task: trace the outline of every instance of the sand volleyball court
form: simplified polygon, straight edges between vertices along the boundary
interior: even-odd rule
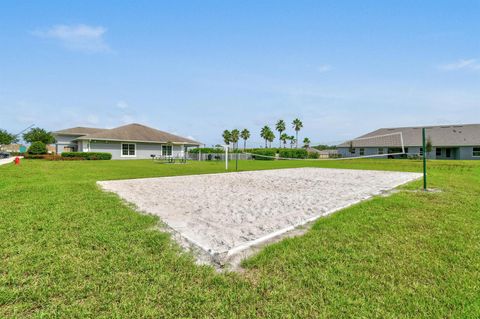
[[[297,227],[371,197],[388,191],[395,187],[421,177],[422,174],[399,172],[311,168],[296,168],[259,171],[137,179],[97,182],[104,190],[114,192],[129,203],[133,203],[140,211],[159,216],[174,234],[176,239],[184,246],[186,242],[211,259],[216,265],[225,263],[263,243],[277,240]],[[205,260],[205,256],[199,258]]]

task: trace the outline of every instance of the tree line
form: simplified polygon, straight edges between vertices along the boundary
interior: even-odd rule
[[[22,137],[24,141],[31,144],[29,149],[29,153],[35,152],[36,153],[47,153],[47,149],[46,145],[55,143],[55,139],[52,133],[45,130],[41,128],[36,127],[31,129],[27,132],[23,133]],[[19,140],[19,134],[10,133],[4,129],[0,129],[0,145],[7,145],[17,143]]]
[[[295,135],[286,134],[287,128],[286,122],[282,119],[278,120],[275,126],[275,130],[278,132],[279,148],[281,148],[283,143],[283,148],[286,148],[287,142],[289,142],[291,148],[298,148],[298,136],[299,132],[303,127],[303,122],[297,118],[291,122],[292,127],[295,132]],[[223,141],[227,145],[233,144],[232,145],[234,149],[238,149],[238,143],[241,137],[243,141],[243,147],[245,150],[247,141],[251,136],[249,129],[244,129],[240,132],[237,128],[232,130],[224,130],[222,134]],[[274,131],[266,124],[260,131],[260,136],[265,142],[265,148],[271,148],[272,143],[276,137]],[[311,142],[309,138],[305,137],[303,143],[305,148],[309,147]]]

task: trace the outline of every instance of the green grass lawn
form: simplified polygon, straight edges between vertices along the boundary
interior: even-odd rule
[[[99,190],[94,182],[101,180],[222,172],[224,164],[206,162],[183,165],[156,164],[150,161],[100,161],[56,162],[29,160],[17,167],[13,165],[0,166],[0,317],[77,318],[248,317],[296,318],[347,317],[411,318],[432,317],[480,318],[480,162],[452,161],[433,161],[429,163],[431,187],[441,189],[440,193],[425,193],[412,191],[421,189],[421,180],[402,187],[402,191],[387,197],[378,197],[319,220],[306,235],[281,241],[265,248],[257,255],[244,262],[245,271],[241,273],[217,273],[212,267],[195,265],[193,257],[181,251],[168,235],[154,229],[160,220],[154,217],[138,214],[115,196]],[[421,171],[421,162],[411,160],[371,160],[338,161],[259,161],[241,162],[240,167],[245,170],[311,166],[324,167],[410,171]]]

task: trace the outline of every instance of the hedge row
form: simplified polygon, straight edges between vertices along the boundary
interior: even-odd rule
[[[92,152],[64,152],[60,155],[65,158],[73,158],[89,160],[109,160],[113,157],[110,153]]]
[[[303,149],[279,149],[279,156],[283,158],[293,158],[304,159],[308,157],[308,153],[307,150]]]
[[[277,149],[250,149],[246,151],[253,154],[257,154],[251,156],[256,160],[274,160],[277,152]],[[264,155],[262,156],[255,156],[257,155]]]

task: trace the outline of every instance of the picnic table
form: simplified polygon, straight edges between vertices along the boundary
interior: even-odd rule
[[[187,161],[186,157],[182,157],[166,156],[157,156],[152,154],[151,156],[154,161],[162,163],[174,164],[176,163],[185,164]]]

